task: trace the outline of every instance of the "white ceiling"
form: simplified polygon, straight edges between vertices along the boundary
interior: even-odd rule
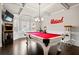
[[[4,6],[5,9],[9,10],[9,12],[13,13],[13,14],[19,14],[19,12],[20,12],[20,15],[26,15],[27,16],[37,17],[39,15],[39,4],[38,3],[26,3],[24,7],[23,8],[21,3],[6,3],[2,5]],[[49,14],[54,12],[56,12],[63,9],[65,9],[65,7],[61,3],[42,3],[40,4],[40,13],[41,13],[41,16],[45,14]],[[76,5],[77,3],[68,3],[69,6],[71,7],[72,6]],[[21,12],[20,11],[21,11]]]

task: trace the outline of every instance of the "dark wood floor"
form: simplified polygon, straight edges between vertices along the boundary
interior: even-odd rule
[[[5,46],[7,47],[0,48],[0,55],[27,55],[27,50],[26,39],[22,39],[24,38],[15,40],[13,44],[11,45]],[[58,55],[79,55],[79,47],[71,45],[63,44],[62,48],[62,52]],[[32,48],[30,48],[28,54],[31,55],[43,55],[43,51],[42,47],[38,44],[34,42],[30,43],[32,44],[32,43],[36,44],[36,47]],[[49,53],[47,54],[52,55],[56,55],[57,53],[57,45],[53,46],[51,46],[50,50],[49,48]]]

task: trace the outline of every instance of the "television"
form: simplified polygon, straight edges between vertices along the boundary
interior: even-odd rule
[[[7,16],[5,17],[5,21],[12,22],[13,20],[11,17]]]
[[[12,22],[13,20],[14,15],[8,11],[6,10],[7,11],[2,13],[2,17],[3,21],[5,21]]]

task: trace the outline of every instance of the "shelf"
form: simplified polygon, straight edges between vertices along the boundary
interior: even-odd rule
[[[6,33],[13,32],[13,30],[5,30],[4,32]]]
[[[74,27],[71,25],[66,25],[63,27]]]

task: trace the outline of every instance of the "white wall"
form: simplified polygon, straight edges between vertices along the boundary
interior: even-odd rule
[[[78,5],[77,6],[74,6],[67,10],[66,8],[65,10],[62,10],[55,13],[51,13],[51,15],[44,15],[44,21],[43,20],[42,29],[44,26],[47,26],[47,31],[52,33],[59,33],[61,34],[65,32],[64,25],[68,24],[76,27],[75,28],[74,27],[72,31],[73,31],[72,37],[73,37],[74,40],[74,43],[72,44],[79,46],[79,6]],[[28,16],[22,17],[20,16],[20,19],[19,19],[19,16],[17,15],[14,17],[14,22],[13,23],[14,23],[14,39],[18,39],[18,38],[21,38],[24,37],[24,33],[28,31],[33,31],[31,30],[32,29],[31,27],[33,22],[34,22],[34,19]],[[60,24],[50,24],[50,21],[51,19],[61,19],[62,16],[64,17],[64,23],[60,23]],[[24,25],[21,24],[24,23]],[[29,28],[27,28],[29,26]],[[31,22],[29,23],[29,22]],[[29,25],[27,26],[27,25]],[[26,30],[26,29],[28,29]]]
[[[51,24],[50,20],[51,22],[51,19],[55,18],[53,19],[61,19],[61,17],[57,18],[53,16],[52,18],[51,15],[45,15],[43,16],[44,20],[42,23],[43,23],[42,26],[43,29],[45,25],[46,27],[47,25],[47,32],[51,33],[55,33],[62,34],[64,32],[64,28],[63,23],[57,24]]]
[[[2,12],[1,11],[2,7],[0,3],[0,47],[2,47],[2,25],[1,27],[2,23],[1,14]]]
[[[73,32],[72,36],[74,40],[74,43],[72,44],[79,46],[79,5],[78,5],[71,7],[68,11],[67,9],[63,10],[62,10],[58,12],[50,14],[52,15],[48,17],[50,17],[51,18],[46,17],[49,19],[45,21],[44,24],[46,24],[48,28],[48,30],[46,31],[54,33],[56,32],[57,33],[64,33],[65,28],[64,30],[64,25],[68,24],[76,27],[74,28],[73,28],[72,32]],[[64,23],[60,24],[62,23],[58,24],[55,24],[57,25],[54,24],[50,24],[50,20],[53,19],[61,19],[62,15],[64,18]]]

